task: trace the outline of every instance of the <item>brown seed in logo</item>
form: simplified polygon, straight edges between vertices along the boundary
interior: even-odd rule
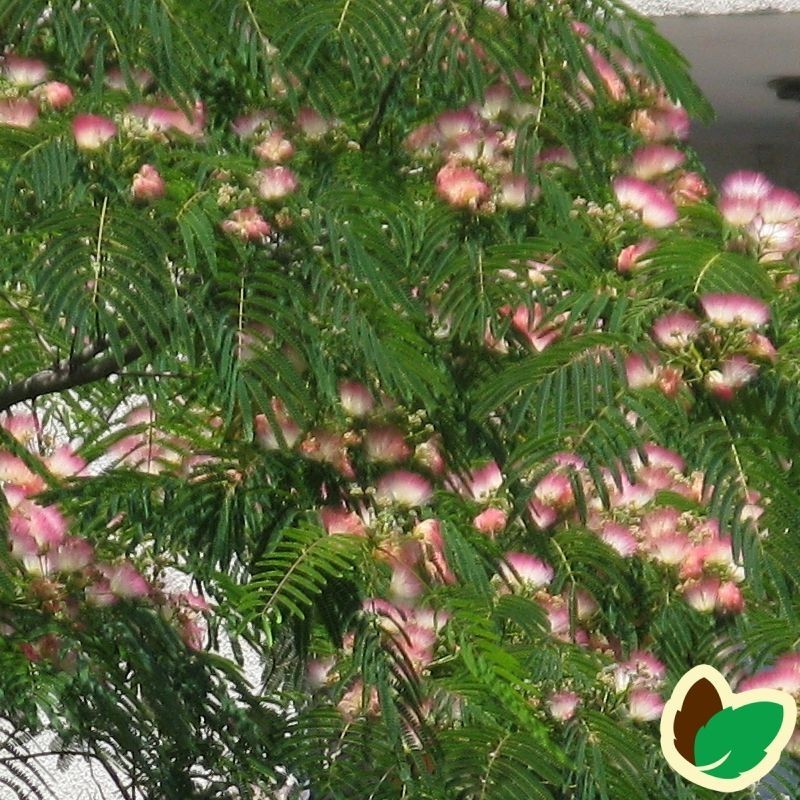
[[[722,710],[723,706],[718,692],[711,682],[705,678],[700,678],[686,694],[681,708],[676,714],[673,725],[675,748],[688,761],[694,765],[694,747],[696,734],[714,715]]]

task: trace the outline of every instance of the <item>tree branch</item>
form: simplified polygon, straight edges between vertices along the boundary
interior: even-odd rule
[[[120,361],[113,353],[97,358],[109,346],[106,340],[100,340],[89,345],[72,358],[63,360],[51,369],[42,370],[29,377],[8,386],[0,391],[0,411],[5,411],[17,403],[34,399],[40,396],[70,389],[97,381],[117,373],[142,355],[142,348],[138,345],[131,345],[124,352]]]

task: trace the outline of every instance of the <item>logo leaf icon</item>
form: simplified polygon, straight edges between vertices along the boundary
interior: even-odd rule
[[[759,701],[735,708],[728,707],[715,714],[696,733],[694,744],[694,762],[701,771],[718,778],[735,778],[759,765],[766,755],[766,749],[778,735],[784,720],[784,707],[778,703]]]

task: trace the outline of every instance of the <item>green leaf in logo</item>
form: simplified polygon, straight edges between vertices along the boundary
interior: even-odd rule
[[[698,768],[710,776],[721,778],[735,778],[757,766],[766,755],[766,749],[776,737],[783,723],[784,709],[779,703],[760,701],[734,708],[728,707],[717,713],[697,732],[694,744],[694,761]]]

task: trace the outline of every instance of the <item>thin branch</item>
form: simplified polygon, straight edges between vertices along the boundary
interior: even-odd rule
[[[119,372],[142,355],[142,348],[138,345],[129,346],[124,352],[120,361],[113,353],[96,359],[107,347],[107,343],[102,340],[89,345],[72,359],[64,359],[55,368],[42,370],[29,377],[15,383],[0,391],[0,411],[5,411],[17,403],[32,400],[40,396],[64,391],[101,380]]]

